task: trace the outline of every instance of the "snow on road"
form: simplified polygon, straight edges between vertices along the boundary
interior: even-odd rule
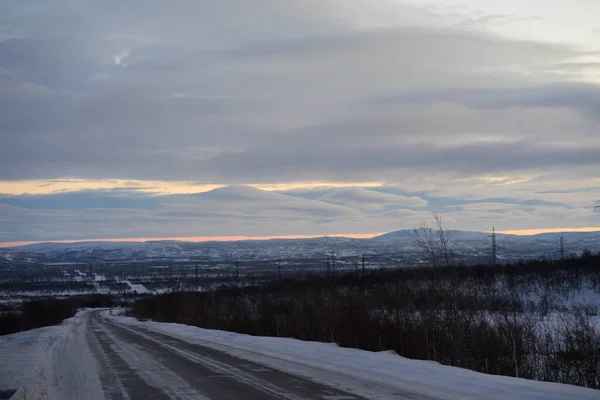
[[[434,362],[407,359],[390,352],[371,352],[354,349],[340,348],[334,344],[303,341],[285,338],[257,337],[222,331],[210,330],[178,324],[151,322],[141,322],[129,317],[111,316],[107,312],[105,316],[120,324],[141,327],[147,330],[162,333],[188,342],[211,347],[235,356],[299,376],[305,377],[371,399],[394,399],[399,390],[420,394],[419,398],[456,399],[518,399],[523,400],[600,399],[600,391],[575,386],[483,374],[460,368],[444,366]]]
[[[0,390],[19,390],[12,398],[21,399],[26,392],[27,399],[82,399],[99,400],[104,398],[98,377],[97,364],[87,344],[86,337],[87,332],[86,317],[87,311],[79,311],[75,317],[65,320],[60,326],[50,326],[10,335],[0,336]]]
[[[402,399],[519,399],[526,400],[551,399],[600,399],[600,391],[566,385],[487,375],[430,362],[406,359],[390,352],[378,353],[340,348],[335,345],[290,339],[257,337],[174,324],[141,321],[116,315],[115,310],[106,311],[84,310],[59,326],[47,327],[12,335],[0,336],[0,390],[20,389],[12,399],[20,399],[26,390],[28,399],[60,400],[65,399],[145,398],[218,399],[224,394],[244,393],[256,399],[320,399],[331,398]]]
[[[45,378],[44,371],[44,367],[45,357],[49,350],[53,342],[57,339],[58,331],[55,327],[48,327],[12,335],[0,336],[0,392],[22,388],[28,388],[34,398],[41,397],[42,393],[42,383]]]

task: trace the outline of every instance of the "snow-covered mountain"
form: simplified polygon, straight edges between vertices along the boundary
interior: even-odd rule
[[[173,261],[196,260],[257,260],[324,257],[330,254],[333,246],[338,257],[357,256],[363,254],[395,254],[399,260],[406,259],[417,260],[420,252],[411,230],[400,230],[370,239],[330,238],[326,237],[302,239],[281,239],[214,242],[149,241],[144,243],[116,242],[42,243],[4,249],[0,249],[0,262],[13,264],[21,263],[95,262],[118,261],[138,261],[169,260]],[[497,234],[498,256],[500,260],[516,260],[522,258],[558,258],[560,253],[559,238],[564,236],[564,254],[579,253],[586,249],[596,252],[600,250],[600,232],[583,233],[567,232],[525,236]],[[491,239],[488,232],[449,231],[453,249],[458,256],[468,262],[487,262],[491,254]]]

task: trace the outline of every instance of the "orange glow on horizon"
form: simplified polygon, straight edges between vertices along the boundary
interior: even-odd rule
[[[121,242],[140,243],[152,241],[172,241],[195,242],[209,242],[214,241],[218,242],[229,241],[260,240],[283,239],[302,239],[324,237],[340,237],[362,239],[367,239],[382,235],[388,232],[379,232],[377,233],[351,234],[306,235],[286,235],[264,236],[214,236],[186,237],[135,238],[118,238],[96,239],[62,240],[30,241],[8,242],[0,242],[0,248],[15,247],[40,243],[70,243],[93,242],[109,242],[116,243]],[[496,231],[496,233],[523,236],[529,236],[544,233],[579,232],[600,232],[600,227],[584,227],[580,228],[560,228],[532,229],[512,230]]]
[[[65,240],[32,241],[10,242],[0,242],[0,248],[14,247],[40,243],[70,243],[93,242],[128,242],[141,243],[151,241],[180,241],[191,242],[232,241],[255,240],[288,239],[298,239],[315,238],[328,236],[330,237],[361,238],[372,238],[384,234],[384,231],[379,233],[355,234],[340,234],[318,235],[292,235],[270,236],[223,236],[179,237],[147,238],[119,238],[97,239]]]
[[[551,233],[574,232],[600,232],[600,227],[584,227],[580,228],[558,228],[536,229],[510,230],[501,231],[497,231],[497,233],[514,235],[523,236],[528,236],[535,235],[543,233]]]

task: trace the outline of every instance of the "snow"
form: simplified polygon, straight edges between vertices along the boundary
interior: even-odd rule
[[[79,399],[100,400],[104,399],[101,382],[99,377],[98,364],[89,346],[87,339],[87,315],[88,309],[77,313],[76,317],[66,320],[61,326],[62,330],[59,339],[55,341],[45,361],[45,370],[47,374],[46,386],[49,399]]]
[[[104,316],[120,324],[134,326],[165,334],[192,343],[208,346],[235,356],[375,400],[395,399],[405,393],[421,399],[519,399],[523,400],[600,399],[600,391],[567,385],[488,375],[427,361],[412,360],[401,357],[392,352],[371,352],[354,349],[341,348],[333,344],[301,341],[287,338],[258,337],[176,324],[138,321],[132,318],[121,316],[118,309],[103,311]],[[84,399],[99,400],[103,395],[99,374],[99,367],[88,342],[89,327],[87,321],[89,311],[85,310],[58,325],[0,337],[0,390],[19,389],[13,399],[21,399],[25,391],[30,399]],[[112,339],[129,365],[141,374],[143,379],[156,385],[154,377],[158,375],[172,386],[187,390],[181,379],[142,354],[136,346]]]
[[[458,399],[519,399],[523,400],[594,399],[600,399],[600,391],[568,385],[481,374],[470,370],[440,365],[434,362],[407,359],[390,352],[371,352],[354,349],[341,348],[333,344],[303,341],[285,338],[257,337],[216,330],[210,330],[178,324],[151,322],[141,322],[129,317],[116,316],[106,311],[104,316],[122,324],[133,325],[175,337],[188,342],[212,347],[238,357],[323,383],[372,399],[396,399],[399,393],[410,391],[418,394],[419,398]]]
[[[95,360],[87,344],[86,338],[85,311],[80,311],[75,317],[65,320],[60,326],[51,326],[9,335],[0,336],[0,390],[18,390],[12,398],[19,399],[23,398],[25,393],[28,399],[40,399],[45,398],[56,399],[83,398],[97,400],[89,394],[102,393]]]
[[[119,355],[126,364],[135,371],[141,379],[151,386],[159,388],[170,398],[177,399],[186,399],[209,400],[190,387],[187,382],[179,376],[162,365],[158,360],[147,354],[138,346],[125,342],[114,335],[108,330],[102,327],[96,327],[110,338],[113,343],[112,347],[119,352]],[[122,394],[126,393],[121,378],[115,375],[116,384]],[[111,397],[109,393],[107,397]]]
[[[587,305],[596,306],[600,305],[600,293],[592,288],[585,286],[580,290],[574,291],[570,291],[564,296],[558,296],[564,299],[564,306],[568,307],[572,307],[575,305]]]
[[[283,239],[236,241],[232,242],[205,242],[151,241],[143,243],[117,242],[112,243],[92,242],[70,243],[43,243],[0,250],[0,258],[17,260],[21,262],[40,263],[47,265],[75,265],[93,260],[100,262],[114,261],[120,263],[142,261],[153,261],[162,263],[166,260],[193,262],[197,260],[276,260],[282,258],[292,258],[321,257],[329,251],[330,240],[322,237],[309,239]],[[415,246],[412,229],[394,232],[371,239],[336,238],[344,254],[395,254],[405,261],[419,252]],[[538,259],[552,254],[558,258],[558,237],[564,234],[554,234],[538,236],[517,236],[497,234],[497,240],[501,250],[498,258],[515,261],[522,258],[529,259]],[[450,231],[457,249],[457,255],[468,260],[472,257],[481,257],[489,254],[490,242],[484,238],[489,234],[482,232]],[[578,236],[567,244],[566,252],[580,254],[586,248],[596,252],[600,250],[599,232],[589,233],[573,233]],[[231,189],[212,194],[211,201],[230,196]],[[250,191],[243,188],[245,198],[256,196]],[[339,207],[329,204],[320,202],[328,207]],[[277,202],[276,196],[268,200]],[[564,233],[566,238],[570,234]]]
[[[44,373],[44,360],[54,340],[59,333],[56,327],[46,327],[25,332],[10,335],[0,336],[0,391],[4,390],[27,389],[33,398],[38,398],[42,397],[43,386],[35,384],[43,381]]]
[[[99,280],[95,280],[92,284],[94,286],[95,290],[96,293],[101,294],[110,294],[111,292],[108,288],[104,287],[100,287]]]
[[[122,280],[120,281],[128,285],[131,290],[139,294],[143,294],[150,293],[150,292],[144,285],[140,284],[134,284],[129,281],[129,280]]]

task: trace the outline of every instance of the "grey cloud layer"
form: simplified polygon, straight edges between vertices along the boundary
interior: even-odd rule
[[[0,196],[0,242],[5,241],[146,237],[291,235],[302,234],[371,233],[411,228],[430,218],[428,207],[434,207],[442,216],[447,227],[454,229],[488,230],[493,224],[499,229],[574,227],[600,222],[600,215],[593,215],[589,209],[566,204],[512,199],[458,200],[453,204],[442,205],[441,199],[425,196],[393,194],[393,186],[368,189],[355,187],[346,189],[324,188],[311,192],[273,193],[248,187],[234,186],[200,194],[159,196],[127,190],[91,191],[32,196]]]
[[[386,196],[360,189],[329,191],[320,199],[275,198],[275,193],[256,201],[248,191],[221,202],[233,205],[214,207],[204,197],[136,198],[134,194],[106,202],[87,192],[89,205],[68,198],[4,199],[2,213],[7,224],[5,239],[39,238],[62,218],[60,235],[78,234],[90,222],[99,236],[114,230],[113,224],[130,211],[141,228],[125,227],[121,234],[147,236],[172,222],[180,228],[166,235],[198,235],[194,225],[221,226],[206,234],[257,234],[308,233],[322,226],[335,231],[379,231],[394,228],[401,220],[405,227],[423,217],[424,207],[453,202],[506,198],[549,203],[571,210],[570,219],[587,225],[584,209],[600,197],[594,178],[600,165],[600,86],[582,79],[582,72],[598,70],[598,63],[582,60],[591,54],[569,46],[503,39],[486,31],[484,17],[475,24],[451,12],[399,3],[376,7],[368,0],[246,1],[241,0],[168,2],[152,0],[80,2],[3,2],[0,6],[0,180],[57,178],[61,177],[176,180],[226,184],[332,181],[374,181],[399,184],[410,194]],[[530,209],[508,210],[501,215],[518,226],[527,212],[534,224],[558,224],[549,217],[542,223]],[[446,210],[467,225],[480,229],[481,209]],[[487,175],[527,178],[523,184],[482,185],[478,178]],[[416,192],[429,193],[433,200],[418,198],[413,198]],[[568,193],[538,194],[549,189],[562,189]],[[60,208],[55,220],[45,210]],[[255,210],[252,215],[240,212],[242,206]],[[294,222],[279,225],[277,218]],[[272,206],[280,213],[267,213]]]
[[[364,190],[358,190],[345,196],[336,191],[330,193],[333,198],[317,200],[234,185],[201,194],[157,196],[124,190],[79,192],[40,196],[0,196],[0,222],[6,231],[0,233],[0,241],[130,237],[270,235],[311,234],[315,232],[323,234],[379,230],[381,219],[379,213],[371,214],[363,212],[361,205],[367,206],[370,198],[378,198],[389,208],[419,211],[426,203],[415,197],[409,198]],[[392,220],[387,220],[388,229],[393,226]]]
[[[185,2],[178,8],[159,2],[101,2],[91,6],[58,3],[56,11],[35,2],[26,12],[15,6],[6,9],[23,28],[0,41],[0,130],[3,144],[0,148],[0,179],[55,178],[60,176],[159,179],[186,179],[226,183],[237,182],[338,179],[376,179],[381,172],[391,177],[394,169],[469,172],[475,164],[482,173],[509,170],[535,170],[597,162],[592,154],[600,149],[597,136],[600,89],[595,85],[565,83],[551,72],[584,53],[564,46],[505,40],[484,32],[416,26],[359,30],[353,12],[368,10],[360,0],[345,8],[340,2],[314,2],[299,8],[296,2],[229,2]],[[580,140],[566,149],[550,140],[567,134]],[[404,5],[409,15],[431,18],[432,12]],[[473,143],[491,136],[498,140]],[[479,165],[480,160],[490,160],[489,165]]]

